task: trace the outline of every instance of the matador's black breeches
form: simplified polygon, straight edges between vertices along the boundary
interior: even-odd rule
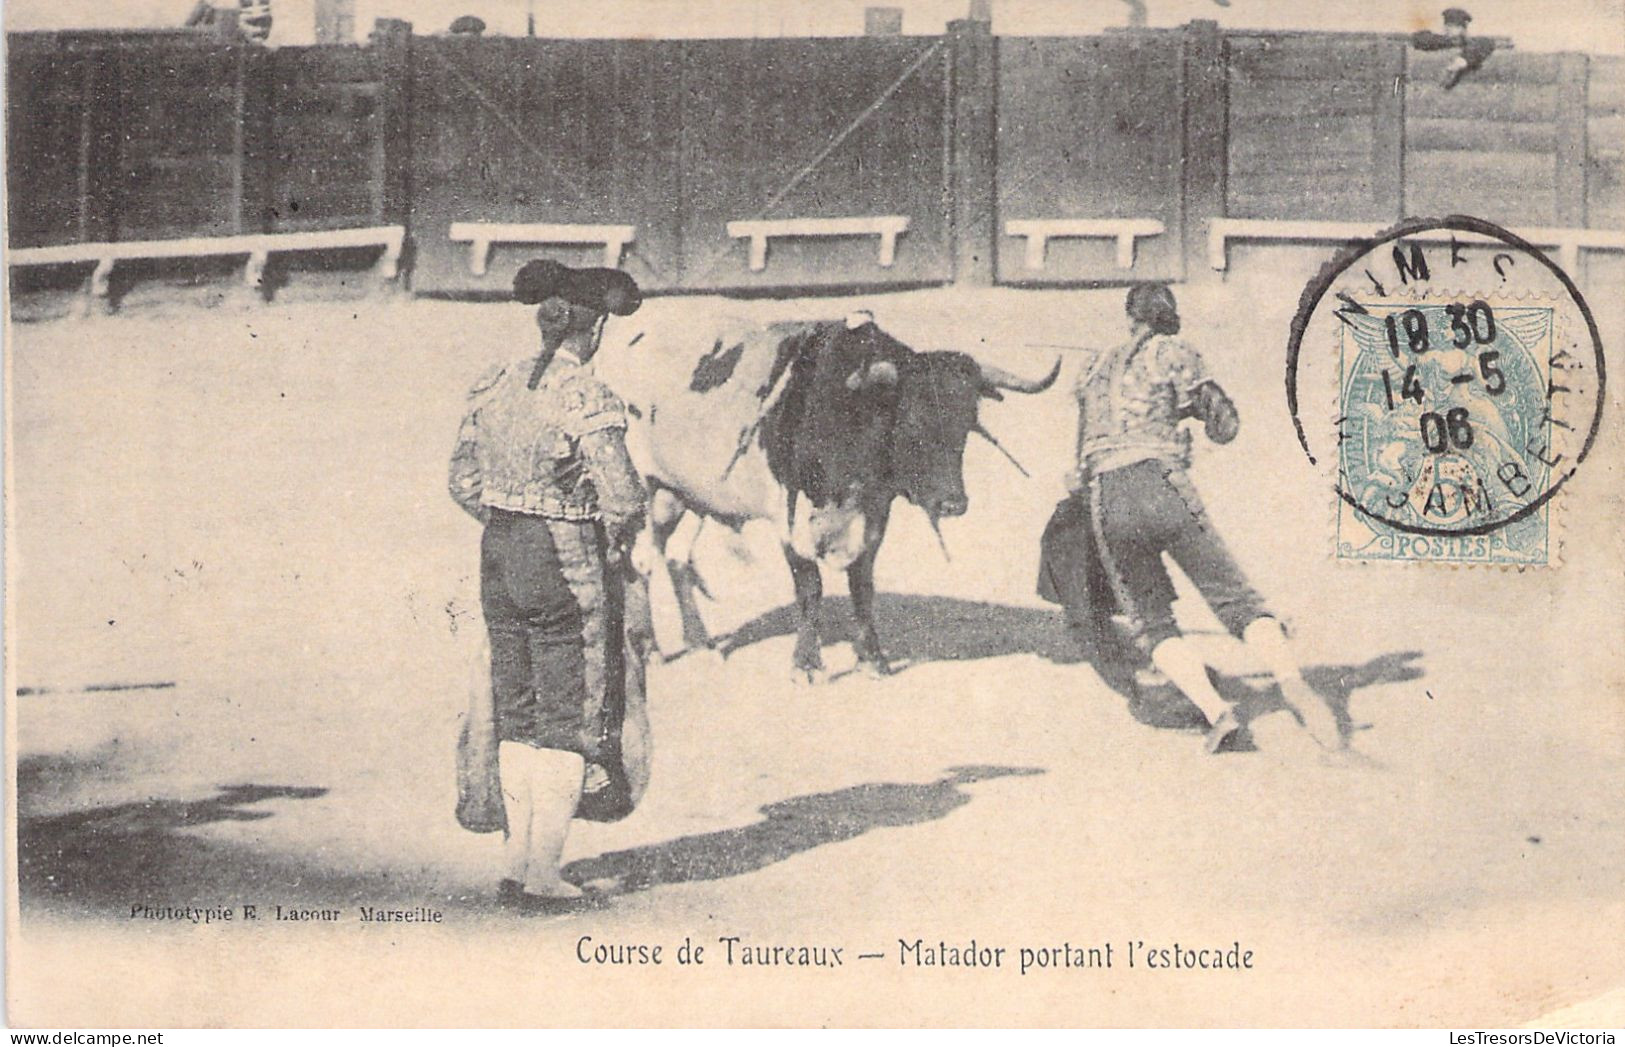
[[[577,753],[590,761],[598,759],[603,735],[607,674],[605,544],[601,526],[595,521],[566,521],[492,509],[481,543],[481,602],[491,644],[491,678],[498,739]]]
[[[1257,591],[1252,588],[1211,523],[1198,494],[1183,471],[1160,460],[1150,459],[1101,473],[1092,479],[1089,494],[1091,516],[1103,566],[1117,603],[1134,628],[1136,639],[1147,652],[1179,633],[1172,607],[1175,591],[1160,554],[1167,552],[1194,584],[1222,623],[1238,638],[1249,623],[1269,613]]]

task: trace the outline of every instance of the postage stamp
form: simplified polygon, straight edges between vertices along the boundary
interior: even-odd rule
[[[1589,453],[1601,421],[1606,365],[1591,310],[1568,273],[1532,243],[1477,218],[1454,216],[1439,220],[1409,220],[1377,238],[1348,245],[1304,290],[1288,350],[1287,399],[1302,447],[1313,464],[1334,471],[1333,558],[1350,562],[1407,561],[1530,567],[1558,565],[1561,543],[1554,498]],[[1305,404],[1327,405],[1324,416],[1299,410]]]
[[[1338,469],[1344,489],[1355,497],[1337,500],[1336,555],[1343,559],[1412,559],[1530,565],[1551,562],[1550,501],[1535,504],[1560,459],[1554,453],[1554,430],[1562,431],[1548,406],[1555,347],[1557,303],[1475,297],[1470,300],[1393,300],[1366,303],[1368,313],[1339,328],[1340,418]],[[1459,534],[1424,533],[1455,529]]]

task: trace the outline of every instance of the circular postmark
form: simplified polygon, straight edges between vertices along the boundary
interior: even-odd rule
[[[1589,454],[1600,426],[1606,377],[1603,349],[1594,316],[1572,277],[1535,244],[1479,218],[1453,216],[1442,219],[1412,219],[1341,250],[1304,289],[1287,346],[1286,398],[1299,441],[1311,464],[1335,468],[1338,557],[1352,559],[1413,559],[1535,564],[1551,562],[1550,502]],[[1569,264],[1579,245],[1556,244]]]

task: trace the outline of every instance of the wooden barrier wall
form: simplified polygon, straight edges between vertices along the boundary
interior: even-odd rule
[[[947,50],[941,38],[889,38],[696,41],[684,44],[682,135],[680,159],[683,285],[688,288],[858,285],[939,282],[951,278],[946,210],[948,169]],[[907,219],[907,231],[896,237],[894,260],[883,266],[878,235],[771,239],[764,269],[750,268],[748,240],[727,234],[729,221],[895,216]]]
[[[97,127],[98,108],[94,103],[107,79],[105,53],[31,49],[11,43],[7,72],[8,234],[11,248],[97,240],[109,233],[105,203],[95,195],[106,187],[90,185],[90,172],[111,167],[112,127]]]
[[[451,242],[448,231],[454,222],[523,222],[633,224],[638,229],[621,262],[642,284],[671,288],[678,265],[676,135],[680,45],[655,41],[564,41],[520,39],[413,38],[410,47],[411,82],[408,107],[412,117],[409,222],[415,247],[414,288],[433,292],[506,291],[519,264],[543,252],[570,264],[602,265],[603,246],[555,247],[496,245],[484,276],[471,272],[470,244]]]
[[[1438,54],[1410,54],[1405,109],[1404,209],[1416,215],[1475,213],[1504,226],[1584,226],[1585,59],[1579,56],[1495,54],[1483,68],[1447,92],[1440,84],[1446,61]]]
[[[323,47],[289,47],[270,52],[270,95],[263,140],[266,176],[261,225],[268,232],[375,226],[386,223],[386,164],[383,77],[378,54],[371,50]]]
[[[475,273],[469,245],[448,238],[453,223],[487,222],[634,226],[621,263],[650,289],[743,288],[942,281],[948,277],[944,208],[946,87],[939,40],[567,41],[441,38],[413,40],[411,106],[413,121],[411,225],[417,248],[414,287],[434,292],[507,291],[517,265],[542,252],[574,264],[602,264],[603,246],[497,243],[483,273]],[[772,264],[752,269],[749,240],[728,235],[729,221],[907,215],[891,266],[880,265],[877,237],[778,238],[767,245]]]
[[[252,214],[245,220],[245,205],[257,189],[253,182],[261,172],[244,163],[251,127],[249,92],[264,90],[266,52],[239,47],[166,46],[155,50],[122,49],[113,53],[112,89],[96,97],[95,103],[114,107],[118,159],[113,166],[111,192],[117,240],[130,240],[232,235],[252,227]]]
[[[1370,37],[1233,35],[1226,39],[1228,153],[1225,190],[1226,216],[1241,218],[1350,221],[1398,220],[1401,210],[1402,99],[1394,89],[1403,71],[1406,45],[1400,41]]]
[[[999,223],[997,274],[1001,282],[1070,283],[1088,279],[1183,279],[1184,33],[1169,31],[1113,35],[1097,38],[999,38],[998,43],[997,199]],[[1026,237],[1008,235],[1009,223],[1078,219],[1143,219],[1162,222],[1164,232],[1136,239],[1132,269],[1118,266],[1115,241],[1109,236],[1059,237],[1046,244],[1041,267],[1029,264]]]
[[[603,245],[495,243],[482,273],[469,243],[450,239],[453,223],[537,223],[635,226],[620,262],[651,290],[756,290],[962,282],[1042,284],[1197,278],[1211,272],[1204,251],[1211,218],[1382,222],[1467,209],[1506,226],[1625,227],[1625,63],[1616,58],[1501,52],[1450,92],[1439,86],[1445,58],[1414,51],[1397,35],[1222,32],[1211,22],[1090,37],[994,38],[985,23],[954,22],[945,37],[661,41],[416,37],[404,23],[381,23],[372,46],[264,49],[158,37],[110,41],[81,35],[13,34],[8,71],[11,239],[14,246],[405,224],[413,288],[430,293],[505,293],[516,265],[541,253],[572,263],[603,262]],[[775,235],[758,243],[728,233],[729,222],[888,217],[907,221],[890,239],[880,235]],[[1050,237],[1040,252],[1011,222],[1107,226],[1104,233]],[[1109,230],[1120,220],[1144,225],[1127,252]]]
[[[368,48],[263,48],[163,41],[147,46],[45,48],[27,38],[50,34],[13,34],[28,42],[12,52],[8,73],[9,218],[13,246],[146,239],[166,239],[376,225],[388,219],[383,56]]]
[[[1586,115],[1586,225],[1615,229],[1625,228],[1625,58],[1591,58],[1589,73]]]

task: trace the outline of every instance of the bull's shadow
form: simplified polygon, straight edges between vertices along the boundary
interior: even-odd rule
[[[748,874],[820,846],[851,840],[874,829],[903,827],[941,819],[973,799],[958,787],[1001,777],[1042,775],[1043,769],[999,766],[951,767],[945,776],[931,783],[873,783],[782,800],[760,808],[763,819],[750,825],[688,836],[573,862],[563,871],[567,878],[579,883],[607,883],[612,893],[631,893],[661,885],[723,879]]]
[[[1070,663],[1084,660],[1058,612],[944,597],[881,593],[875,597],[875,621],[883,647],[892,660],[901,664],[978,659],[1033,652],[1053,662]],[[777,608],[749,621],[717,643],[723,655],[775,637],[796,635],[798,611],[793,604]],[[850,598],[825,596],[819,607],[819,630],[823,644],[850,642],[856,637]]]
[[[1133,675],[1120,666],[1098,658],[1068,627],[1061,611],[930,596],[881,593],[875,600],[876,627],[886,652],[899,667],[928,662],[970,660],[1031,653],[1057,664],[1093,663],[1110,688],[1127,695]],[[1383,653],[1364,663],[1306,666],[1304,679],[1325,698],[1346,731],[1356,727],[1348,711],[1352,695],[1362,688],[1421,679],[1420,650]],[[797,608],[788,604],[751,620],[717,644],[724,655],[775,637],[795,635]],[[1283,707],[1279,690],[1272,685],[1260,691],[1247,680],[1214,672],[1215,685],[1227,699],[1240,705],[1244,720]],[[825,644],[851,641],[855,633],[849,598],[825,598],[820,609],[820,634]]]

